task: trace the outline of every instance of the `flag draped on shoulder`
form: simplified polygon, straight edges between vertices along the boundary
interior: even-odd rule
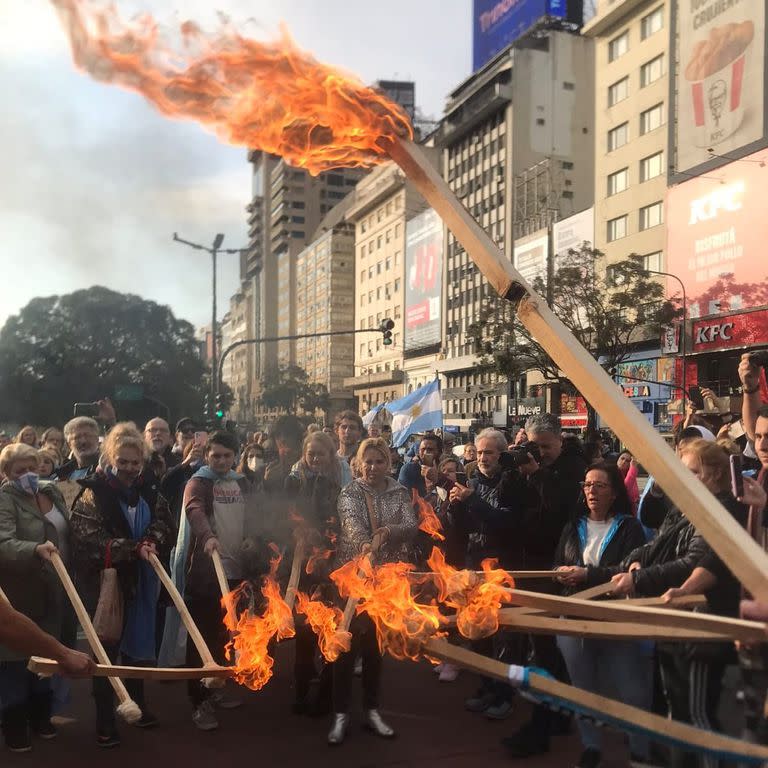
[[[439,381],[436,379],[406,396],[386,404],[386,408],[392,417],[392,446],[397,447],[402,446],[410,435],[436,429],[441,429],[443,425],[442,405],[439,387]]]

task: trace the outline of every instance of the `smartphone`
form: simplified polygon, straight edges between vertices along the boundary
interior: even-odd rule
[[[99,404],[96,402],[91,402],[89,403],[75,403],[73,410],[75,417],[84,416],[94,418],[99,414]]]
[[[435,486],[445,489],[444,490],[448,492],[457,484],[441,472],[438,476],[438,479]]]
[[[737,499],[742,497],[744,493],[744,485],[742,471],[742,459],[741,455],[731,455],[730,458],[731,484],[732,495]]]
[[[208,438],[208,433],[205,431],[196,431],[194,434],[194,447],[199,448],[204,448],[207,442]]]
[[[457,476],[457,478],[456,482],[464,486],[466,486],[467,482],[467,477],[466,473],[462,472],[457,472],[456,478]]]
[[[705,406],[703,397],[701,391],[700,387],[695,385],[688,388],[688,392],[690,401],[694,404],[696,410],[705,410]]]

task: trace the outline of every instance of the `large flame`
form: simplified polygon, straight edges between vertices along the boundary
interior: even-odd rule
[[[351,646],[351,633],[347,631],[337,630],[342,620],[342,611],[337,607],[327,605],[320,601],[312,600],[305,593],[299,592],[296,597],[296,612],[305,615],[311,627],[317,636],[319,648],[324,658],[329,662],[335,662],[341,653],[349,651]]]
[[[249,582],[243,582],[234,592],[226,597],[235,605],[245,605],[245,610],[234,620],[228,611],[224,618],[225,625],[232,634],[232,638],[226,647],[226,658],[234,663],[234,677],[237,682],[255,690],[260,690],[271,679],[274,660],[268,650],[272,638],[283,639],[294,636],[292,612],[284,601],[275,576],[280,560],[279,556],[271,561],[270,574],[263,579],[261,593],[264,598],[264,605],[260,608],[255,605],[253,588]]]
[[[510,602],[511,598],[505,590],[514,587],[514,580],[506,571],[495,568],[497,560],[487,559],[481,563],[483,574],[465,570],[460,571],[448,565],[442,552],[434,546],[427,564],[435,574],[435,583],[439,592],[438,600],[457,611],[456,620],[458,630],[464,636],[471,639],[476,639],[494,634],[499,629],[499,613],[502,603]]]
[[[419,529],[427,534],[435,540],[444,541],[446,537],[441,533],[442,525],[433,507],[419,495],[418,491],[414,488],[412,491],[412,500],[419,517]]]
[[[226,23],[215,34],[205,35],[193,21],[181,24],[175,45],[169,41],[172,36],[147,14],[125,22],[112,5],[100,0],[52,0],[68,33],[76,65],[97,79],[138,92],[168,117],[193,119],[213,129],[226,142],[279,155],[289,163],[316,173],[336,167],[369,167],[386,158],[377,140],[393,136],[412,137],[412,128],[404,111],[377,91],[362,84],[357,78],[315,60],[309,53],[298,48],[284,28],[280,40],[267,44],[242,36]]]
[[[349,562],[331,574],[331,578],[336,584],[342,597],[357,597],[360,601],[358,612],[365,611],[375,624],[380,649],[399,659],[418,659],[422,654],[422,645],[431,638],[439,635],[442,618],[437,604],[425,605],[417,603],[412,594],[408,575],[414,569],[411,564],[401,562],[384,564],[373,568],[369,557],[362,556]]]

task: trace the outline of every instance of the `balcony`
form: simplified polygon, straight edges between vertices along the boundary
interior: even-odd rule
[[[397,368],[396,370],[373,372],[369,374],[364,373],[357,376],[344,378],[343,381],[344,388],[348,390],[361,389],[369,387],[402,383],[404,379],[404,372]]]

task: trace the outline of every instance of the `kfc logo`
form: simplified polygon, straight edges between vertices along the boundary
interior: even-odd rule
[[[697,328],[695,336],[695,344],[706,344],[721,341],[730,341],[733,336],[734,322],[727,322],[714,325],[704,325]]]
[[[689,224],[691,225],[716,218],[721,211],[734,212],[742,209],[742,197],[746,186],[742,180],[733,184],[724,186],[716,189],[706,196],[693,200],[690,204],[690,215]]]

